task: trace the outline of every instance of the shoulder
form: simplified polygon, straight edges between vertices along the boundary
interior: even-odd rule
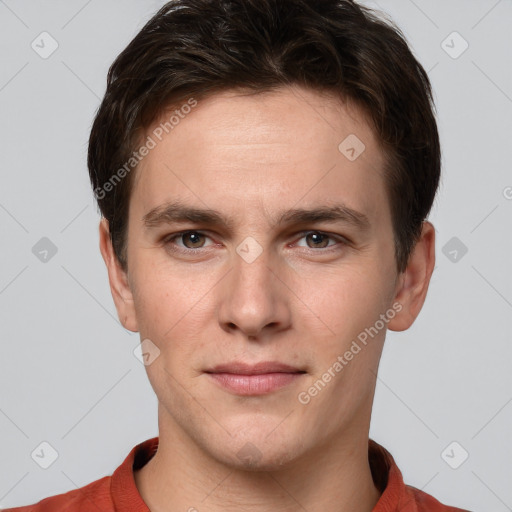
[[[6,509],[2,509],[2,512],[88,512],[92,510],[100,510],[103,512],[115,512],[111,498],[110,490],[111,476],[105,476],[82,487],[57,495],[45,498],[35,504],[19,507]]]
[[[393,511],[408,512],[471,512],[443,504],[432,496],[419,489],[404,483],[402,474],[390,452],[382,446],[369,438],[369,460],[373,478],[376,486],[382,493],[378,502],[372,512],[389,512]]]
[[[471,512],[467,510],[445,505],[440,502],[432,496],[412,486],[406,486],[406,500],[410,500],[410,508],[405,502],[400,506],[404,506],[403,510],[409,512],[409,510],[412,512]]]
[[[142,500],[135,483],[133,471],[141,467],[156,453],[159,438],[158,436],[142,442],[133,447],[124,460],[115,470],[111,476],[105,476],[79,488],[74,489],[65,493],[46,498],[32,505],[6,509],[0,512],[113,512],[120,510],[132,509],[149,511]]]

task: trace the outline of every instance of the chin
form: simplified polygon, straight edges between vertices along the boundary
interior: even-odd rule
[[[304,443],[299,435],[295,441],[289,431],[286,440],[282,435],[278,436],[274,433],[268,434],[272,429],[261,429],[255,432],[253,428],[248,431],[241,431],[235,436],[221,440],[208,448],[213,457],[230,468],[248,471],[268,471],[281,470],[302,454]]]

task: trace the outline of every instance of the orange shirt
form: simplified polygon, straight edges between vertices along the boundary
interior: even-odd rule
[[[2,512],[88,512],[98,510],[102,512],[150,512],[137,490],[132,470],[142,467],[155,453],[158,446],[158,437],[154,437],[135,446],[122,463],[111,476],[106,476],[77,489],[61,494],[46,498],[33,505],[7,509]],[[369,461],[375,485],[383,493],[372,512],[468,512],[461,509],[444,505],[429,495],[415,488],[405,485],[400,471],[390,452],[369,438]]]

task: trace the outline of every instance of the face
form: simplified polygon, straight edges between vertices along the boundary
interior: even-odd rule
[[[337,439],[352,440],[367,433],[377,369],[387,328],[398,328],[405,315],[411,315],[402,286],[405,282],[396,273],[391,215],[383,177],[384,156],[365,118],[356,107],[302,88],[286,88],[254,96],[231,91],[202,100],[167,133],[155,130],[162,119],[147,131],[156,144],[138,166],[130,203],[127,244],[128,272],[123,274],[110,263],[109,273],[120,318],[128,329],[138,331],[155,359],[145,367],[159,402],[159,426],[192,440],[206,454],[230,466],[272,468],[306,457]]]

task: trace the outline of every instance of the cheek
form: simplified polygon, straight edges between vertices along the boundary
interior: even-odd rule
[[[310,325],[304,326],[306,330],[319,336],[323,333],[331,342],[332,347],[337,350],[342,349],[345,344],[358,335],[360,331],[374,323],[379,317],[385,307],[385,286],[380,275],[368,266],[356,268],[354,264],[353,268],[347,266],[342,272],[338,269],[329,274],[317,275],[315,279],[296,280],[297,295],[304,304],[304,311],[305,315],[300,317]]]
[[[141,340],[148,338],[157,346],[162,357],[156,360],[161,364],[147,366],[148,376],[159,379],[166,379],[165,375],[157,376],[156,371],[163,363],[174,375],[185,371],[195,376],[196,368],[191,366],[191,361],[195,361],[194,354],[200,354],[207,349],[209,338],[205,336],[206,329],[211,325],[215,309],[211,301],[213,294],[207,292],[215,285],[217,280],[212,272],[206,272],[197,266],[193,271],[184,271],[176,265],[171,266],[169,261],[143,261],[141,257],[134,267],[133,276],[135,285],[134,302]]]
[[[171,265],[169,259],[164,256],[164,251],[160,249],[152,249],[133,259],[134,298],[136,313],[142,335],[151,333],[159,339],[164,339],[175,331],[181,329],[189,323],[195,309],[200,308],[201,300],[209,286],[209,277],[199,270],[192,272],[183,272],[183,268],[177,265]]]
[[[148,269],[136,277],[136,292],[134,296],[135,308],[140,329],[141,335],[146,337],[159,339],[166,330],[171,329],[174,323],[178,320],[182,309],[185,305],[182,297],[180,297],[174,292],[178,287],[176,282],[169,276],[159,276]]]

